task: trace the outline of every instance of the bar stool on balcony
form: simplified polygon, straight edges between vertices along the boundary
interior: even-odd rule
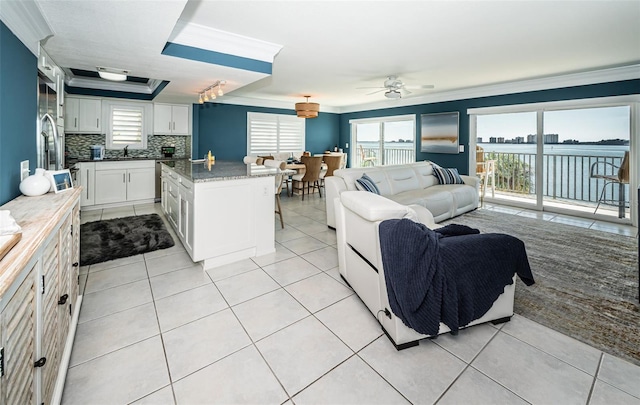
[[[482,206],[484,203],[484,199],[487,187],[489,187],[489,179],[491,182],[491,188],[492,198],[495,198],[495,160],[485,160],[484,152],[483,148],[476,146],[476,175],[480,177],[480,183],[481,193],[480,200]]]
[[[617,166],[610,162],[602,161],[598,161],[593,163],[590,168],[590,178],[606,180],[602,188],[594,214],[596,213],[601,203],[616,205],[618,206],[618,218],[625,218],[626,199],[625,196],[625,185],[629,183],[629,151],[626,151],[621,164]],[[613,200],[607,200],[606,195],[606,187],[611,184],[618,184],[619,188],[618,198],[617,202]],[[607,167],[610,167],[610,174],[607,174]]]

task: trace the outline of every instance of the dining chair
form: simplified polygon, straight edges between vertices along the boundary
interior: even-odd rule
[[[242,159],[245,164],[249,164],[254,163],[252,164],[262,165],[264,160],[262,157],[252,156],[246,156]]]
[[[619,218],[624,218],[626,205],[625,190],[625,185],[629,183],[629,151],[625,151],[621,164],[617,166],[612,163],[604,161],[598,161],[593,163],[590,168],[590,178],[599,179],[604,179],[604,184],[602,188],[594,214],[596,213],[601,203],[618,205],[619,209]],[[619,188],[618,201],[606,200],[606,187],[611,184],[618,184]],[[608,166],[611,170],[606,170]]]
[[[323,157],[324,156],[302,156],[301,160],[305,167],[305,172],[297,174],[292,176],[293,184],[292,190],[302,190],[302,199],[304,202],[305,188],[306,184],[307,194],[309,194],[309,186],[313,189],[318,189],[318,194],[322,197],[320,186],[320,173]],[[300,186],[302,187],[295,187],[296,182]]]
[[[282,229],[284,229],[284,224],[282,211],[280,198],[280,194],[282,190],[284,174],[280,171],[286,167],[286,162],[284,161],[269,159],[264,162],[264,167],[271,167],[280,169],[275,177],[275,196],[276,208],[275,213],[279,215]]]
[[[341,155],[324,155],[323,158],[324,162],[326,165],[326,170],[321,170],[320,175],[320,187],[324,187],[324,179],[327,177],[333,176],[333,172],[339,169],[341,165],[343,158]]]

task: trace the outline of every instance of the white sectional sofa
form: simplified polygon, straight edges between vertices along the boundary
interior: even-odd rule
[[[424,161],[408,164],[358,168],[348,168],[335,171],[334,175],[325,179],[327,221],[327,226],[336,228],[334,201],[344,191],[351,191],[356,190],[356,180],[366,173],[375,183],[382,196],[404,205],[416,204],[427,208],[433,215],[435,223],[477,209],[479,202],[479,195],[478,190],[479,180],[475,177],[461,175],[465,184],[451,184],[441,185],[434,174],[431,162]]]
[[[390,306],[385,279],[385,271],[380,247],[379,228],[380,223],[385,220],[407,218],[424,224],[431,229],[437,228],[429,211],[421,206],[414,205],[410,206],[402,205],[372,193],[357,191],[349,191],[341,194],[340,198],[334,199],[337,226],[336,231],[340,274],[349,284],[382,326],[384,331],[398,350],[417,345],[419,340],[428,337],[405,325],[402,320],[390,311]],[[490,309],[481,317],[462,327],[466,327],[486,322],[500,323],[508,321],[513,314],[515,286],[515,274],[513,284],[505,286],[503,293],[497,298]],[[441,322],[438,334],[449,332],[449,328]]]

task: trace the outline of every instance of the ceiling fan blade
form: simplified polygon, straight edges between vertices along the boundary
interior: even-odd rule
[[[377,86],[372,86],[370,87],[359,87],[355,89],[385,89],[385,87]]]
[[[407,89],[406,86],[403,86],[402,91],[407,95],[409,95],[413,93]]]
[[[421,89],[433,89],[434,87],[434,85],[412,85],[406,86],[406,85],[403,87],[412,89],[414,90]]]
[[[374,91],[375,92],[368,93],[365,95],[371,95],[387,90],[386,88],[382,88],[382,89]]]

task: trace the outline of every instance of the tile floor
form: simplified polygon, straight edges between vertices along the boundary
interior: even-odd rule
[[[640,368],[516,315],[511,322],[496,326],[485,324],[462,330],[458,336],[443,335],[433,340],[424,340],[417,346],[397,353],[366,308],[338,276],[335,232],[325,226],[324,198],[314,196],[301,202],[299,198],[282,198],[286,227],[283,231],[276,221],[276,253],[205,271],[191,262],[179,242],[169,249],[81,268],[81,288],[84,298],[63,396],[63,404],[317,404],[393,404],[397,403],[452,404],[640,404]],[[489,205],[485,208],[634,235],[636,230],[567,217]],[[158,203],[121,209],[82,212],[82,221],[159,212]]]

